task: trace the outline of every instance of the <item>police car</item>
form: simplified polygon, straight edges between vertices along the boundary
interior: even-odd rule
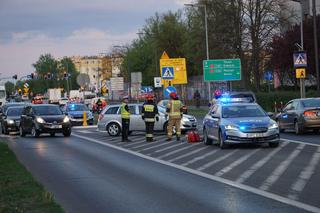
[[[279,128],[276,122],[270,118],[270,117],[257,103],[240,98],[233,99],[228,97],[224,97],[216,103],[210,110],[204,119],[203,124],[204,144],[209,145],[214,142],[219,145],[222,149],[227,147],[229,144],[252,143],[268,143],[270,147],[278,147],[280,139],[279,132]]]

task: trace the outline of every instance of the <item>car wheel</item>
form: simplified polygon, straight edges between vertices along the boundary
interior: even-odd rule
[[[31,131],[31,135],[36,138],[40,136],[40,135],[39,131],[34,127],[36,126],[33,126]]]
[[[279,146],[279,142],[274,143],[270,142],[269,141],[269,145],[271,148],[275,148]]]
[[[71,129],[67,129],[69,130],[64,130],[63,133],[64,137],[69,137],[71,134]]]
[[[119,136],[121,131],[120,125],[116,123],[112,123],[108,124],[106,129],[107,129],[108,134],[111,136]]]
[[[282,133],[285,131],[283,130],[285,129],[281,128],[280,121],[278,119],[277,122],[279,128],[279,132]]]
[[[205,129],[203,130],[204,136],[204,144],[207,145],[211,145],[212,143],[212,138],[211,140],[208,136],[207,129]]]
[[[303,132],[302,128],[300,128],[298,123],[296,120],[294,123],[295,134],[298,135],[303,133]]]
[[[55,133],[50,133],[50,136],[53,137],[55,136]]]
[[[222,150],[223,149],[227,148],[227,145],[225,144],[221,130],[219,132],[219,146]]]
[[[25,137],[25,135],[26,135],[21,126],[19,128],[19,133],[21,137]]]

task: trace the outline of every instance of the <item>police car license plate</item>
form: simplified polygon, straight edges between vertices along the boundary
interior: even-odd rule
[[[52,125],[51,128],[53,129],[57,129],[62,128],[62,125]]]
[[[260,137],[264,137],[263,133],[248,133],[247,136],[249,138],[255,138]]]

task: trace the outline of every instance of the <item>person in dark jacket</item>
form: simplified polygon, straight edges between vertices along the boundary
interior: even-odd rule
[[[153,136],[154,127],[155,121],[159,121],[159,115],[157,105],[155,104],[153,95],[149,94],[148,94],[146,98],[146,102],[143,104],[142,111],[142,118],[145,122],[146,130],[146,140],[147,142],[151,142],[154,141]]]

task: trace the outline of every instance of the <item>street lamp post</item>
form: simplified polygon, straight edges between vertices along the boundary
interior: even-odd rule
[[[208,34],[208,25],[207,23],[208,19],[207,12],[207,8],[205,4],[184,4],[185,6],[190,7],[202,7],[204,8],[205,18],[205,28],[206,44],[206,55],[208,61],[210,59],[209,52]],[[208,90],[209,95],[208,97],[210,102],[211,100],[211,84],[209,80],[208,85]]]
[[[313,27],[314,43],[315,59],[315,63],[317,82],[317,91],[319,97],[320,95],[320,80],[319,65],[318,48],[317,32],[316,13],[316,5],[315,0],[312,0],[312,4],[313,22]]]

